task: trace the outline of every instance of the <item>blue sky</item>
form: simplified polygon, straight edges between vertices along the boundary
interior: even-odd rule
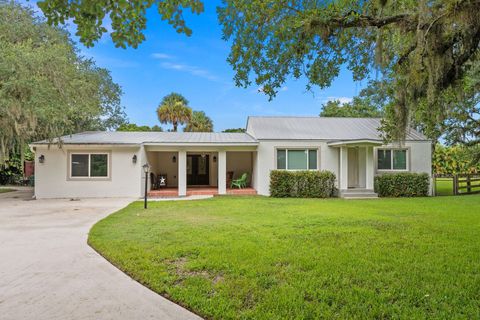
[[[221,39],[221,27],[218,23],[215,9],[220,1],[205,1],[205,12],[198,16],[187,15],[187,23],[194,32],[190,37],[177,33],[166,23],[160,20],[155,8],[149,11],[146,39],[137,49],[123,49],[114,47],[109,35],[105,35],[92,49],[77,44],[83,55],[93,58],[99,66],[106,68],[110,71],[115,82],[121,85],[123,91],[122,104],[125,108],[129,121],[141,125],[152,125],[159,124],[155,111],[163,96],[171,92],[178,92],[185,96],[194,110],[202,110],[213,119],[215,132],[228,128],[244,127],[248,115],[319,115],[322,103],[332,99],[347,100],[358,94],[365,83],[354,82],[350,72],[345,68],[329,89],[321,90],[317,88],[312,92],[307,92],[305,88],[306,83],[305,79],[287,81],[282,89],[272,101],[268,101],[268,97],[258,91],[258,87],[254,86],[246,89],[235,87],[233,80],[233,70],[226,61],[229,51],[229,44]],[[75,27],[71,25],[67,28],[73,32]]]

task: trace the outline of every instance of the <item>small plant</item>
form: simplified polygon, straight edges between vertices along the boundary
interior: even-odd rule
[[[380,197],[411,197],[426,196],[429,194],[430,178],[427,173],[389,173],[375,177],[374,184],[375,192],[377,192]]]
[[[270,172],[270,193],[272,197],[284,198],[284,197],[307,198],[322,198],[333,197],[335,190],[335,174],[329,171],[296,171],[274,170]]]

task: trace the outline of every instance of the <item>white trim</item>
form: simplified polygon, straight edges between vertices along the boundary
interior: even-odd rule
[[[397,172],[409,172],[410,170],[410,148],[408,147],[378,147],[380,148],[375,148],[374,155],[375,167],[376,171],[380,173]],[[406,152],[406,168],[404,169],[393,169],[393,155],[395,150],[405,150]],[[381,150],[390,150],[390,161],[391,169],[379,169],[378,166],[378,151]]]
[[[320,162],[319,152],[320,148],[316,147],[275,147],[275,160],[274,158],[275,164],[275,170],[296,171],[316,171],[320,170]],[[288,169],[288,150],[306,151],[307,155],[307,169]],[[278,150],[285,150],[285,169],[279,169],[278,166]],[[316,169],[310,169],[309,166],[309,151],[312,150],[316,152]]]
[[[379,146],[383,145],[383,142],[375,140],[367,139],[360,139],[356,140],[347,140],[333,141],[327,142],[327,145],[331,147],[352,146],[350,147],[359,146],[366,146],[368,145]]]
[[[111,180],[111,151],[69,151],[67,159],[67,180],[72,181],[106,181]],[[91,177],[91,155],[107,155],[107,176],[99,176]],[[73,155],[88,155],[88,176],[72,176],[72,159]]]

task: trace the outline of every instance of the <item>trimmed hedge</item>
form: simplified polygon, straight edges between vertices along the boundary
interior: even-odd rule
[[[322,198],[333,197],[335,190],[335,174],[329,171],[296,171],[274,170],[270,172],[270,194],[272,197],[283,198],[287,197],[306,198]]]
[[[380,197],[410,197],[427,196],[429,192],[430,179],[428,173],[388,173],[375,177],[374,184],[375,192],[377,192]]]

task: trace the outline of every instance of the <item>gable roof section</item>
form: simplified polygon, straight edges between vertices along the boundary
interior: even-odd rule
[[[96,131],[92,132],[85,132],[61,137],[62,144],[104,144],[127,145],[154,144],[217,144],[254,145],[258,143],[253,137],[245,133],[223,133],[201,132],[117,132]],[[31,145],[47,144],[50,143],[46,140],[36,142]],[[54,139],[53,143],[58,142],[58,139]]]
[[[247,132],[254,136],[258,140],[327,140],[331,141],[344,140],[371,140],[382,141],[379,129],[380,125],[380,118],[346,118],[324,117],[255,117],[248,117],[247,126]],[[424,135],[412,129],[407,131],[406,140],[410,141],[415,140],[421,141],[428,140]]]

